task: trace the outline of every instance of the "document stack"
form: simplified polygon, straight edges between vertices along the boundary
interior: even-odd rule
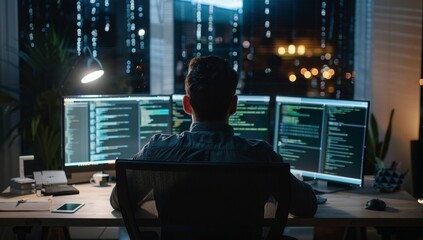
[[[20,195],[31,194],[35,193],[36,189],[35,180],[30,178],[12,178],[10,182],[10,192],[14,194]]]

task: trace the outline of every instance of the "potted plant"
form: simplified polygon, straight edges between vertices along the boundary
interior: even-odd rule
[[[59,169],[61,166],[61,158],[60,149],[61,139],[60,134],[61,120],[61,95],[60,90],[62,82],[71,68],[68,63],[73,55],[69,50],[66,38],[60,36],[52,29],[46,32],[36,32],[34,42],[35,48],[29,43],[25,43],[19,53],[20,61],[20,89],[11,89],[6,86],[1,86],[0,91],[0,104],[3,117],[9,117],[14,113],[20,114],[20,119],[9,131],[7,136],[13,141],[19,136],[21,136],[22,143],[28,153],[33,153],[38,164],[44,169]]]
[[[387,154],[391,138],[393,118],[395,110],[393,108],[391,111],[389,120],[385,135],[382,140],[379,137],[379,127],[375,116],[371,113],[370,122],[370,126],[367,133],[367,139],[366,160],[374,166],[375,178],[373,186],[377,191],[386,192],[390,192],[395,190],[399,188],[402,183],[404,177],[407,173],[407,171],[403,173],[399,173],[399,162],[395,161],[392,162],[389,167],[388,167],[384,161]]]
[[[379,128],[378,123],[373,113],[371,114],[370,119],[370,124],[367,133],[367,141],[366,156],[366,160],[373,165],[375,170],[382,168],[384,168],[384,160],[386,156],[390,142],[392,127],[392,122],[395,110],[393,108],[391,111],[389,120],[385,135],[382,141],[379,137]]]

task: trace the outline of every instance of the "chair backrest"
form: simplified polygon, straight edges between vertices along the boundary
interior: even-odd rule
[[[131,239],[140,239],[140,225],[148,222],[144,219],[138,219],[137,214],[140,210],[140,201],[153,189],[158,215],[158,222],[162,229],[162,239],[261,239],[262,226],[270,226],[270,231],[267,239],[276,239],[281,237],[287,220],[290,202],[290,180],[289,165],[285,163],[265,164],[241,163],[192,163],[149,161],[142,161],[119,159],[116,162],[116,175],[118,198],[124,222]],[[278,201],[274,217],[270,218],[264,218],[264,205],[270,198]]]

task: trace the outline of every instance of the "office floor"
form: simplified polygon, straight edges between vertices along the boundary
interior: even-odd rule
[[[70,227],[69,229],[72,240],[91,240],[95,239],[108,240],[129,240],[126,234],[121,230],[126,231],[122,228],[116,227]],[[290,227],[285,229],[285,234],[289,236],[295,237],[300,240],[304,240],[337,239],[360,239],[359,237],[355,238],[355,237],[344,238],[342,232],[332,228],[325,228],[317,231],[312,227]],[[381,240],[382,238],[377,232],[375,228],[366,228],[366,236],[362,239],[371,240]],[[15,239],[10,228],[0,228],[0,239]],[[32,233],[27,236],[27,240],[40,240],[40,228],[32,231]],[[416,236],[404,238],[391,238],[394,239],[417,239],[422,240],[423,236],[420,234],[416,234]]]
[[[70,232],[72,239],[79,240],[90,240],[94,239],[109,240],[126,240],[129,238],[121,237],[125,235],[120,228],[116,227],[71,227]],[[314,229],[311,227],[290,227],[285,230],[285,234],[291,236],[295,237],[300,240],[314,240]],[[382,238],[377,234],[376,229],[372,228],[367,228],[366,233],[366,240],[379,240]],[[323,239],[339,239],[338,237],[330,238],[327,236]],[[320,237],[315,239],[321,239]]]

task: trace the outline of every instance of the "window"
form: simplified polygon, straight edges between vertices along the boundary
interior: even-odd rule
[[[174,93],[184,92],[183,82],[187,69],[187,61],[194,56],[214,54],[228,59],[240,76],[239,92],[243,94],[285,95],[348,99],[353,99],[354,79],[354,33],[355,1],[337,0],[332,1],[324,0],[182,0],[167,1],[131,0],[124,1],[96,0],[61,1],[47,0],[40,1],[28,0],[20,0],[20,39],[31,41],[35,33],[53,28],[60,30],[67,36],[73,49],[79,54],[84,46],[89,46],[107,69],[107,73],[102,81],[106,81],[105,88],[91,90],[109,93],[149,93],[151,84],[150,63],[155,61],[151,53],[150,8],[158,4],[173,4],[174,52],[172,63],[165,63],[174,67]]]
[[[175,91],[183,93],[183,78],[186,72],[186,66],[182,64],[194,56],[213,54],[228,58],[241,76],[240,93],[247,94],[285,95],[353,99],[353,90],[354,68],[353,64],[354,42],[354,1],[298,0],[294,1],[274,0],[237,0],[201,1],[176,0],[174,9],[175,27]]]
[[[106,0],[88,0],[64,1],[44,0],[40,1],[30,0],[20,0],[19,4],[20,34],[20,48],[24,44],[28,43],[34,46],[38,37],[54,29],[62,37],[68,40],[69,48],[78,55],[83,54],[84,47],[89,47],[94,57],[99,58],[107,72],[102,78],[102,84],[89,89],[85,86],[77,90],[78,95],[82,91],[86,93],[124,93],[128,92],[139,93],[149,93],[149,39],[149,1],[143,0],[114,1]],[[63,78],[56,81],[63,81]]]

